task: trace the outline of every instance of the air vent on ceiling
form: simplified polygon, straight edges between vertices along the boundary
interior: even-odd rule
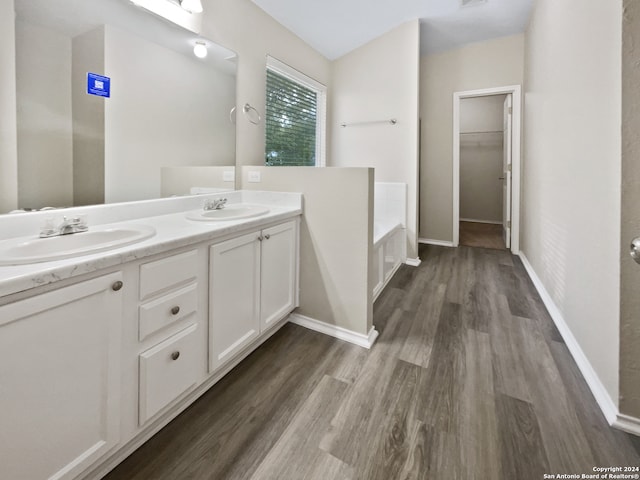
[[[481,5],[487,3],[487,0],[460,0],[461,6],[462,8]]]

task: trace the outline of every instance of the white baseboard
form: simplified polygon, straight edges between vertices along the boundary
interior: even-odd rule
[[[295,324],[339,339],[369,349],[371,348],[379,334],[379,332],[373,326],[368,335],[361,334],[344,328],[326,323],[300,314],[292,313],[289,317],[289,321]]]
[[[617,428],[623,429],[617,425],[618,421],[621,416],[618,411],[618,407],[611,397],[599,378],[564,319],[562,314],[549,294],[534,270],[524,253],[520,251],[519,255],[526,270],[544,303],[564,341],[596,400],[601,410],[609,424]],[[640,421],[635,419],[636,431],[640,431]],[[629,419],[633,417],[626,417]]]
[[[454,247],[454,245],[452,241],[448,241],[436,240],[424,238],[419,238],[419,243],[423,244],[427,244],[431,245],[449,247]]]
[[[504,223],[501,221],[496,221],[484,220],[476,219],[464,218],[460,218],[459,221],[464,222],[478,223],[489,224],[501,225]]]
[[[638,436],[640,436],[640,419],[623,414],[618,413],[617,417],[612,424],[613,427],[631,434]]]
[[[404,263],[410,266],[416,267],[420,266],[421,262],[421,260],[418,256],[417,258],[407,258]]]

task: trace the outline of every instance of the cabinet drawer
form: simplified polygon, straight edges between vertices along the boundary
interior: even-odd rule
[[[153,333],[174,323],[186,317],[196,311],[197,307],[197,284],[192,284],[184,288],[163,296],[158,299],[147,303],[139,307],[139,341],[143,340]]]
[[[144,352],[140,356],[139,399],[139,424],[142,425],[183,393],[196,384],[198,379],[197,337],[196,333],[197,325],[192,325],[163,342]]]
[[[161,259],[156,261],[147,263],[140,266],[140,299],[144,300],[162,291],[189,281],[196,278],[197,272],[197,250],[191,251]]]

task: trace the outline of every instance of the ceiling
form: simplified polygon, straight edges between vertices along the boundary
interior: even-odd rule
[[[446,51],[467,44],[524,32],[534,0],[471,0],[469,6],[462,7],[460,0],[252,0],[263,10],[329,59],[333,60],[364,44],[407,21],[419,18],[421,25],[421,55]]]

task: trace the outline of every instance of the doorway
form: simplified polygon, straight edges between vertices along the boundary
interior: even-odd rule
[[[456,247],[460,244],[490,248],[510,249],[513,254],[519,252],[520,155],[520,120],[521,110],[520,85],[454,93],[453,157],[453,189],[454,193],[453,216],[453,242]]]

